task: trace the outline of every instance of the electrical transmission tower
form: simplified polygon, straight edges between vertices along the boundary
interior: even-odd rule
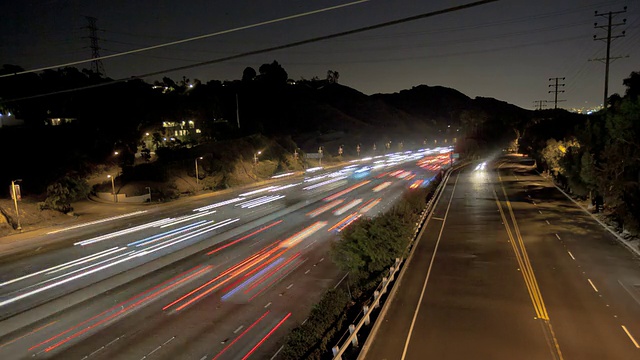
[[[595,10],[595,16],[599,16],[607,18],[607,25],[598,25],[598,23],[593,24],[595,28],[606,29],[607,33],[607,37],[597,37],[597,35],[592,36],[594,40],[606,40],[606,58],[591,59],[588,61],[600,61],[605,63],[605,74],[603,107],[607,108],[609,73],[610,61],[629,56],[610,57],[611,41],[625,36],[625,31],[618,35],[612,35],[612,30],[616,27],[626,24],[626,19],[619,23],[613,23],[614,16],[623,13],[627,12],[627,7],[625,6],[622,11],[617,11],[600,14]]]
[[[546,106],[547,100],[537,100],[533,102],[535,103],[536,110],[542,110],[547,107]]]
[[[554,87],[554,90],[550,90],[547,92],[552,93],[554,93],[554,109],[557,109],[557,102],[561,102],[566,100],[558,100],[558,93],[563,93],[566,91],[562,90],[558,90],[559,87],[563,87],[566,85],[563,83],[559,83],[560,80],[565,80],[565,77],[556,77],[554,78],[549,78],[549,81],[554,81],[554,84],[550,84],[549,87]]]
[[[89,36],[90,42],[91,40],[92,59],[99,59],[91,61],[91,70],[98,75],[105,75],[104,67],[101,60],[99,60],[100,56],[99,52],[100,48],[98,42],[99,39],[97,35],[96,19],[95,17],[85,16],[88,22]]]

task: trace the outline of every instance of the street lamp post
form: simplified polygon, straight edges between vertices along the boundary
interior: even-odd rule
[[[111,175],[107,175],[107,177],[111,179],[112,189],[113,201],[114,203],[117,202],[117,197],[115,192],[114,177]]]
[[[319,158],[319,166],[323,165],[322,164],[323,151],[323,147],[321,145],[318,150]]]
[[[261,153],[261,151],[256,152],[258,153],[254,153],[254,165],[257,165],[258,159],[258,155],[262,154]]]
[[[14,202],[17,219],[17,230],[21,231],[22,229],[20,221],[20,218],[18,204],[18,194],[16,190],[16,183],[23,181],[20,179],[16,179],[18,180],[12,180],[11,185],[12,195]]]
[[[199,178],[198,163],[199,158],[200,160],[204,158],[203,157],[199,157],[195,159],[195,170],[196,184],[200,183],[199,182]]]
[[[148,190],[148,199],[150,203],[151,201],[151,189],[150,187],[146,187],[144,188]]]

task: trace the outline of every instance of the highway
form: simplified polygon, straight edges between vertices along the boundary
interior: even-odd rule
[[[452,174],[421,238],[385,313],[378,320],[380,325],[360,354],[362,359],[569,359],[586,360],[615,359],[626,360],[640,358],[640,262],[636,256],[590,216],[568,199],[548,181],[511,161],[501,162],[470,165]]]
[[[79,359],[145,359],[151,357],[161,359],[234,359],[271,357],[277,350],[278,340],[300,322],[325,289],[338,285],[341,276],[328,258],[328,251],[338,232],[360,216],[372,216],[389,208],[403,192],[427,183],[445,162],[430,168],[415,166],[427,153],[408,153],[369,158],[337,170],[310,172],[303,178],[293,178],[241,193],[231,193],[222,198],[197,200],[185,206],[128,214],[81,226],[53,230],[47,237],[58,238],[55,247],[39,255],[5,259],[0,265],[0,309],[2,336],[0,340],[0,359],[40,358]],[[438,151],[426,157],[436,159]]]

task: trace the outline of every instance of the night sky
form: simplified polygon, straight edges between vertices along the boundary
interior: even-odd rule
[[[503,0],[473,8],[302,46],[166,74],[173,79],[226,80],[241,79],[243,68],[277,60],[294,80],[326,77],[327,69],[340,72],[339,82],[367,94],[395,92],[422,84],[451,87],[469,96],[493,97],[532,110],[535,100],[552,100],[549,77],[565,77],[565,93],[560,95],[559,107],[592,107],[602,103],[605,64],[588,59],[604,57],[606,42],[593,40],[593,35],[606,36],[606,31],[594,28],[594,21],[604,25],[607,19],[594,16],[594,12],[618,11],[628,6],[627,13],[615,16],[614,23],[627,19],[626,25],[614,28],[614,36],[626,29],[626,37],[613,41],[611,56],[631,56],[611,63],[609,94],[624,92],[623,80],[633,71],[640,71],[640,1],[564,0]],[[296,0],[170,1],[157,0],[115,1],[78,0],[72,1],[3,1],[0,6],[0,62],[31,69],[91,58],[86,16],[97,17],[100,54],[106,55],[234,28],[350,2],[321,0],[311,1]],[[195,63],[381,23],[467,3],[472,1],[372,0],[339,9],[178,45],[103,61],[107,76],[118,79]],[[144,79],[151,83],[163,76]]]

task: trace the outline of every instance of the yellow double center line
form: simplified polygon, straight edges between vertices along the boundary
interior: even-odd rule
[[[544,322],[543,328],[547,342],[555,359],[563,359],[558,342],[551,326],[550,319],[543,300],[531,263],[510,202],[503,184],[498,167],[498,178],[514,230],[512,231],[499,198],[494,188],[493,194],[508,236],[514,252],[530,297],[531,299],[538,319],[542,319]]]

